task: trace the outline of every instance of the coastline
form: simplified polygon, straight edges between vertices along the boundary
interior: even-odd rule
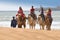
[[[51,29],[54,30],[60,30],[60,22],[56,22],[54,20],[51,26]],[[11,28],[10,25],[11,25],[11,21],[0,21],[0,27],[4,27]],[[39,24],[36,24],[35,29],[38,29],[39,31],[40,27]],[[29,27],[29,23],[28,25],[26,21],[26,29],[30,29]],[[17,29],[17,26],[16,27]]]

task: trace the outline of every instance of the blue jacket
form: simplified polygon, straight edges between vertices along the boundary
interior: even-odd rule
[[[11,27],[16,27],[17,23],[16,19],[12,19],[14,20],[11,20]]]

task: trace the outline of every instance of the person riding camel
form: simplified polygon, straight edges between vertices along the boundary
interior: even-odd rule
[[[52,19],[53,22],[53,20],[51,14],[52,12],[50,8],[46,11],[47,15],[46,13],[47,18],[50,18],[50,23]]]
[[[35,14],[35,10],[33,6],[32,7],[30,10],[30,13],[31,17],[34,17],[32,18],[36,20],[37,18]]]
[[[46,11],[47,15],[47,16],[51,18],[51,12],[52,12],[50,8]]]
[[[40,11],[41,9],[41,14],[38,16],[41,16],[43,21],[45,21],[45,19],[43,7],[41,7]]]
[[[22,17],[23,20],[25,16],[25,14],[23,12],[23,10],[20,6],[18,12],[16,15],[16,16],[21,15]]]
[[[47,15],[51,17],[51,12],[52,12],[50,8],[48,10],[48,14]]]

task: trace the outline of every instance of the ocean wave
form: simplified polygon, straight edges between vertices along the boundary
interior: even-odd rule
[[[0,21],[10,21],[12,18],[12,16],[0,16]]]
[[[52,24],[60,24],[60,21],[53,21]]]
[[[11,27],[10,24],[11,26],[11,21],[0,21],[0,27],[7,27],[11,28]],[[60,22],[56,22],[54,21],[51,26],[51,29],[60,29]],[[40,27],[37,23],[35,27],[37,29],[39,29]],[[29,28],[29,24],[26,24],[26,28]],[[58,24],[59,24],[59,25],[58,26]]]

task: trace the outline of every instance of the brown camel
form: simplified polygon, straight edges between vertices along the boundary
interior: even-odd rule
[[[51,25],[53,20],[52,17],[46,16],[45,15],[45,20],[46,28],[47,30],[51,30]]]
[[[28,15],[28,22],[30,29],[35,29],[36,21],[37,20],[35,20],[30,16],[32,15]]]
[[[51,30],[52,18],[50,18],[47,16],[45,16],[45,20],[44,23],[41,16],[38,16],[38,24],[40,25],[40,29],[43,29],[44,30],[45,25],[47,30]]]
[[[22,15],[18,15],[16,19],[17,19],[18,28],[22,28],[22,24],[23,25],[25,29],[26,26],[26,18],[25,16],[23,20],[21,16]]]

